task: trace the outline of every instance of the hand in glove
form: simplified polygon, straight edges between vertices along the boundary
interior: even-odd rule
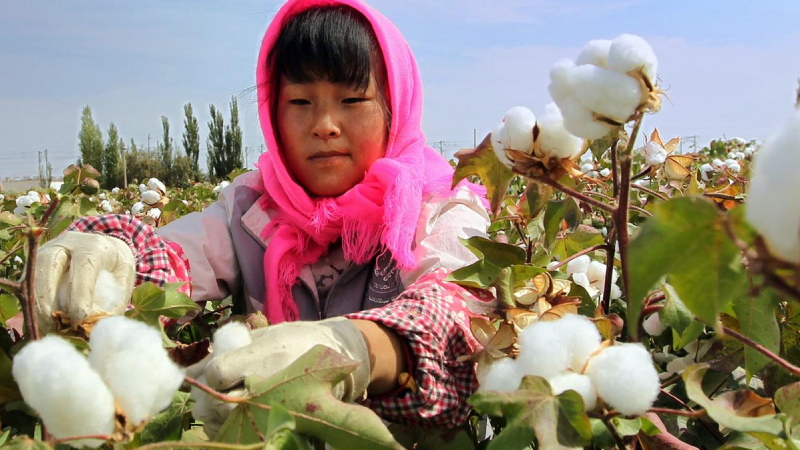
[[[130,248],[123,240],[107,235],[74,231],[66,231],[40,248],[37,257],[35,272],[36,312],[40,328],[44,334],[54,328],[52,313],[57,310],[65,310],[73,321],[79,321],[93,314],[103,311],[113,314],[123,313],[130,300],[135,281],[135,258]],[[121,293],[117,293],[121,298],[114,301],[96,296],[96,285],[102,271],[109,271]]]
[[[266,378],[284,369],[313,347],[317,345],[324,345],[359,363],[358,368],[334,387],[332,394],[343,401],[352,402],[364,394],[370,381],[370,354],[365,337],[354,322],[345,318],[339,317],[316,322],[290,322],[251,331],[251,343],[243,347],[220,354],[212,354],[189,371],[190,376],[200,372],[199,381],[204,381],[213,389],[235,396],[245,395],[244,379],[253,375]],[[194,388],[192,394],[197,401],[193,411],[195,419],[202,420],[207,434],[213,438],[235,405],[219,401]]]

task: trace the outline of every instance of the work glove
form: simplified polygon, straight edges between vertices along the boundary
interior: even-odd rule
[[[283,323],[251,331],[252,342],[244,347],[218,355],[211,355],[187,371],[189,376],[200,374],[198,379],[207,383],[211,388],[232,396],[243,396],[249,394],[244,387],[244,380],[251,376],[267,378],[286,368],[314,346],[324,345],[359,363],[359,367],[335,386],[332,391],[334,397],[347,402],[353,402],[365,393],[370,379],[370,360],[366,342],[360,330],[349,319],[339,317],[313,322],[305,321]],[[206,434],[213,438],[236,405],[212,398],[198,389],[193,387],[192,394],[197,402],[192,412],[195,419],[203,421]]]
[[[40,329],[44,334],[56,327],[51,313],[58,310],[65,311],[74,323],[101,312],[120,314],[124,312],[130,300],[135,281],[136,265],[132,250],[123,240],[107,235],[74,231],[66,231],[40,248],[37,255],[35,270],[35,282],[36,312]],[[102,270],[110,271],[116,283],[118,300],[111,302],[95,293],[98,278]]]

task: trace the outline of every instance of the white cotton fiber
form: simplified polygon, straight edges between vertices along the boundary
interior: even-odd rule
[[[141,213],[145,205],[141,202],[137,202],[133,204],[131,208],[131,212],[133,215],[137,215]]]
[[[609,53],[612,41],[608,40],[591,40],[586,45],[576,59],[576,64],[580,65],[589,64],[601,67],[605,67],[607,64]]]
[[[160,191],[161,193],[165,193],[166,191],[166,187],[161,181],[156,178],[150,178],[148,182],[148,186],[150,190],[156,191]]]
[[[651,141],[644,146],[643,151],[645,155],[645,163],[650,166],[655,166],[664,163],[666,159],[667,155],[666,149],[657,142]]]
[[[539,117],[537,122],[539,129],[539,134],[537,139],[537,143],[540,150],[546,155],[557,158],[562,158],[575,159],[586,149],[584,140],[569,133],[564,127],[564,120],[558,106],[554,103],[550,103],[546,105],[544,113]]]
[[[126,298],[126,290],[121,286],[112,273],[106,270],[101,270],[98,275],[95,287],[95,300],[94,305],[103,311],[114,314],[123,313],[130,300]]]
[[[610,45],[606,67],[623,74],[640,68],[651,83],[655,84],[658,63],[657,58],[651,46],[642,38],[636,35],[628,34],[623,34],[614,39]]]
[[[797,199],[797,194],[800,190],[800,178],[795,174],[800,166],[800,109],[794,111],[790,117],[777,134],[767,140],[755,156],[746,207],[746,218],[764,238],[769,249],[775,256],[792,263],[800,263],[800,203]]]
[[[567,348],[569,355],[569,368],[574,372],[581,373],[590,355],[591,355],[600,348],[602,338],[597,328],[589,318],[578,314],[566,314],[560,319],[552,323],[558,324],[559,328],[559,332],[567,343]]]
[[[591,379],[587,376],[581,374],[569,372],[557,375],[548,380],[554,395],[558,395],[568,390],[576,391],[582,397],[586,411],[591,411],[597,406],[597,394]]]
[[[139,185],[138,188],[141,194],[142,193],[143,193],[148,190],[148,189],[147,185],[146,185],[142,183],[142,184]]]
[[[508,134],[504,123],[499,123],[492,132],[490,138],[495,155],[500,162],[508,167],[513,167],[515,163],[507,157],[505,153],[505,149],[508,148]]]
[[[610,118],[617,122],[622,123],[626,122],[635,111],[642,99],[642,93],[638,82],[629,76],[599,67],[590,65],[583,65],[575,68],[572,75],[574,79],[574,97],[589,110],[601,116]]]
[[[115,405],[113,396],[100,377],[91,367],[86,358],[65,340],[53,335],[49,335],[38,341],[30,342],[14,357],[12,372],[24,399],[41,417],[49,433],[58,439],[68,437],[90,435],[110,435],[114,430]],[[70,445],[77,447],[99,447],[104,441],[95,439],[84,439],[77,441],[71,441]]]
[[[585,273],[588,269],[591,260],[588,255],[582,255],[570,261],[567,265],[566,271],[569,276],[575,273]]]
[[[551,96],[563,111],[562,101],[573,96],[574,92],[574,87],[572,74],[576,66],[574,61],[567,59],[563,59],[556,62],[550,70],[550,76],[551,82],[548,89]]]
[[[508,137],[507,148],[516,150],[527,153],[532,152],[533,142],[533,129],[536,124],[536,118],[532,111],[526,107],[522,106],[516,106],[505,112],[503,121]]]
[[[582,138],[591,140],[601,138],[613,130],[614,126],[605,122],[594,120],[594,116],[592,112],[583,105],[574,97],[567,97],[557,102],[563,116],[565,129],[572,134]]]
[[[662,334],[666,329],[661,320],[659,314],[655,313],[656,314],[651,314],[648,318],[644,320],[643,325],[644,330],[648,335],[653,336],[658,336]]]
[[[652,405],[659,393],[660,381],[652,360],[651,356],[641,344],[635,343],[624,343],[612,346],[603,350],[590,361],[587,374],[593,381],[598,395],[610,406],[625,415],[640,415],[647,411]]]
[[[242,322],[229,322],[216,331],[213,336],[213,351],[212,355],[217,356],[249,345],[252,341],[249,329]]]
[[[91,352],[89,360],[93,368],[98,372],[109,387],[130,423],[137,424],[151,417],[170,405],[174,393],[180,386],[184,377],[183,371],[172,362],[162,344],[161,335],[156,329],[137,321],[120,316],[115,316],[100,320],[94,328],[90,337]]]
[[[523,374],[516,360],[509,358],[503,358],[493,362],[483,377],[483,381],[480,386],[480,390],[485,391],[512,392],[518,389],[522,380]]]
[[[157,203],[161,200],[161,194],[154,190],[148,190],[142,193],[142,202],[148,205],[153,205]]]
[[[525,328],[519,336],[520,353],[517,359],[517,363],[523,374],[540,376],[545,378],[549,378],[567,370],[570,364],[571,358],[567,343],[560,332],[558,321],[549,322],[537,321]]]

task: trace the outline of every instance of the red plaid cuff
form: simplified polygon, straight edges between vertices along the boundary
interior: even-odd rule
[[[165,242],[161,237],[156,234],[154,229],[140,220],[130,215],[114,214],[84,217],[77,220],[66,229],[70,231],[90,232],[106,234],[125,241],[131,248],[135,257],[137,276],[136,285],[149,281],[161,286],[170,282],[186,282],[190,281],[187,261],[182,256],[182,249],[177,244]],[[186,294],[190,296],[190,286],[188,282],[182,289]]]
[[[472,353],[475,349],[474,340],[465,329],[447,299],[453,293],[448,283],[438,280],[431,280],[415,284],[387,306],[347,315],[349,319],[361,319],[376,322],[394,330],[405,340],[411,352],[412,366],[411,370],[412,376],[418,387],[417,393],[407,389],[393,396],[368,398],[364,403],[387,421],[426,427],[454,427],[466,422],[471,409],[465,400],[476,391],[478,385],[474,363],[467,361],[459,362],[458,358]]]

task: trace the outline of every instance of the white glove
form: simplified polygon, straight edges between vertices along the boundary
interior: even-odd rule
[[[206,381],[211,388],[235,396],[247,395],[244,385],[245,378],[254,375],[266,378],[284,369],[313,347],[317,345],[324,345],[359,363],[359,367],[346,378],[335,386],[332,392],[335,397],[350,403],[364,394],[370,381],[370,360],[367,345],[360,330],[349,319],[338,317],[315,322],[304,321],[285,323],[251,331],[252,342],[244,347],[218,355],[213,354],[196,366],[204,373],[198,378]],[[195,388],[192,392],[197,402],[193,410],[194,419],[203,421],[206,434],[212,439],[236,405],[215,400]]]
[[[130,300],[135,281],[135,260],[132,250],[123,240],[107,235],[74,231],[67,231],[50,241],[39,249],[35,270],[35,283],[36,311],[40,329],[45,333],[55,328],[52,313],[58,310],[65,310],[73,321],[79,321],[99,312],[122,314]],[[121,298],[112,302],[96,296],[96,284],[104,271],[110,272],[117,286],[122,292],[117,295]]]

